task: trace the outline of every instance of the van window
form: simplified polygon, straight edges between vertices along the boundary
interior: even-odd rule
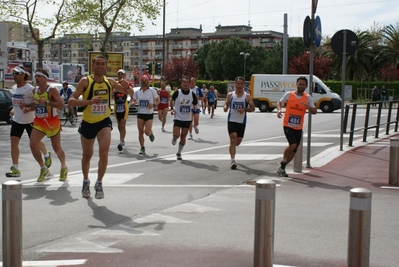
[[[325,89],[324,91],[324,87],[323,89],[319,84],[315,83],[314,90],[313,92],[316,93],[322,94],[326,94]]]

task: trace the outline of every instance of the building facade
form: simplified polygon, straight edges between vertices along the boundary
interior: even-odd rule
[[[272,31],[252,31],[252,27],[243,25],[235,26],[224,26],[218,25],[215,32],[207,33],[202,33],[202,27],[198,28],[172,28],[169,33],[165,34],[165,54],[164,50],[163,35],[146,35],[138,36],[125,32],[116,32],[111,34],[106,50],[108,52],[121,52],[124,56],[124,69],[131,70],[136,67],[145,66],[145,62],[154,62],[162,64],[172,57],[186,57],[194,53],[200,48],[208,43],[217,42],[233,37],[237,37],[248,42],[252,46],[259,46],[267,49],[271,49],[283,40],[283,33]],[[54,40],[50,43],[46,44],[44,50],[44,61],[50,61],[62,63],[85,64],[87,70],[87,65],[90,51],[100,51],[101,41],[104,35],[100,34],[96,36],[84,34],[85,35],[70,35],[66,34],[61,38]]]

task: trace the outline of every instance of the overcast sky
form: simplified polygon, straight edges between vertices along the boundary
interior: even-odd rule
[[[200,1],[196,0],[167,0],[166,13],[166,34],[173,28],[184,28],[191,27],[198,28],[201,24],[204,32],[214,32],[217,25],[251,25],[253,31],[271,30],[283,32],[284,13],[288,15],[288,33],[291,37],[303,35],[303,22],[306,16],[311,14],[311,0],[204,0]],[[335,32],[342,29],[357,30],[355,29],[368,30],[376,23],[381,26],[392,24],[395,25],[399,22],[399,0],[319,0],[317,6],[316,15],[320,17],[322,26],[322,36],[326,35],[333,36]],[[135,27],[131,32],[136,35],[158,34],[162,35],[162,26],[163,22],[161,9],[161,15],[155,22],[158,26],[153,26],[148,22],[144,31],[140,33]]]

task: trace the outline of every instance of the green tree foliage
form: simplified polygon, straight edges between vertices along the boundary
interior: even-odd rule
[[[142,1],[124,0],[71,0],[68,5],[70,12],[74,10],[79,10],[81,17],[81,21],[77,21],[71,28],[73,33],[90,32],[100,33],[104,30],[106,35],[102,36],[101,53],[105,55],[110,36],[113,31],[130,31],[133,26],[137,27],[141,32],[144,28],[144,18],[154,21],[159,16],[161,7],[163,6],[163,0],[146,0]]]
[[[15,0],[7,1],[2,1],[0,2],[2,6],[0,9],[0,20],[13,21],[29,25],[31,37],[37,44],[38,48],[38,66],[42,67],[43,52],[44,44],[49,41],[55,38],[58,32],[64,31],[68,29],[68,25],[77,19],[76,12],[72,13],[69,13],[66,6],[68,1],[64,0],[56,0],[52,1],[42,0],[35,0],[19,1]],[[44,6],[51,6],[47,8],[55,11],[49,14],[48,12],[41,12]],[[46,29],[39,32],[38,28],[42,28]]]
[[[200,77],[205,80],[209,80],[211,78],[207,72],[206,69],[205,61],[208,53],[212,46],[216,45],[216,43],[207,43],[195,52],[197,55],[194,59],[194,61],[198,64],[199,68],[199,77]]]
[[[375,63],[374,59],[376,58],[376,51],[372,48],[376,41],[376,36],[371,35],[368,31],[356,32],[358,39],[358,47],[356,51],[353,55],[347,55],[346,60],[346,74],[347,79],[352,80],[368,80],[372,79],[371,72]],[[337,55],[332,51],[331,46],[331,42],[324,44],[328,48],[322,56],[328,57],[332,59],[332,63],[331,67],[334,74],[333,78],[340,79],[342,71],[342,55]]]
[[[200,65],[200,70],[199,74],[202,79],[225,80],[233,79],[239,75],[243,76],[244,58],[240,54],[241,52],[250,53],[252,48],[249,43],[239,38],[233,37],[226,40],[224,40],[218,43],[211,43],[205,45],[196,51],[197,56],[194,60]],[[246,57],[246,67],[249,64],[251,56]]]
[[[386,60],[382,61],[386,63],[384,67],[390,70],[393,76],[387,75],[390,72],[386,71],[384,77],[384,78],[388,80],[396,79],[396,71],[399,67],[399,25],[394,26],[392,25],[388,25],[382,30],[381,34],[383,39],[384,44],[381,48],[380,56]]]

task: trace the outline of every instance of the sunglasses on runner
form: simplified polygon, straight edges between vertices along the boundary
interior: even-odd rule
[[[13,72],[13,75],[17,75],[21,74],[21,72]]]

